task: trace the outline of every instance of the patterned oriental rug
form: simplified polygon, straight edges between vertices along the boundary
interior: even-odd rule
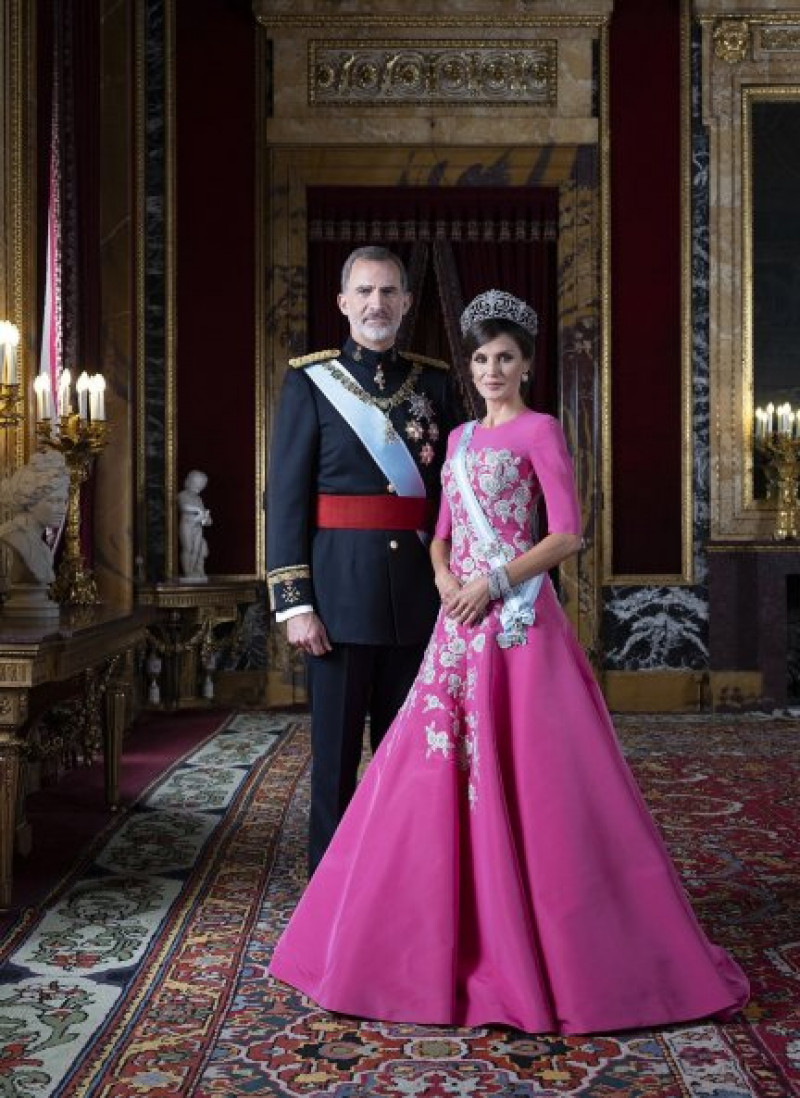
[[[306,722],[282,715],[250,714],[235,716],[158,780],[41,909],[13,925],[0,943],[0,1098],[91,1095],[109,1098],[259,1095],[352,1098],[488,1096],[515,1098],[580,1095],[590,1098],[771,1098],[800,1094],[800,860],[796,835],[800,725],[791,721],[641,718],[618,721],[628,756],[703,922],[716,940],[732,950],[751,978],[754,997],[743,1018],[727,1025],[702,1024],[590,1037],[531,1036],[504,1029],[462,1030],[364,1022],[319,1011],[299,994],[264,977],[271,950],[304,884],[309,749]]]

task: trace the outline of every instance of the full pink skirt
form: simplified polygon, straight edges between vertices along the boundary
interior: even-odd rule
[[[530,1032],[582,1033],[652,1026],[711,1016],[728,1016],[748,1000],[748,981],[731,956],[708,940],[694,915],[662,841],[624,759],[594,677],[548,582],[543,588],[527,645],[502,650],[496,643],[497,618],[485,624],[486,644],[473,651],[474,631],[448,626],[440,615],[429,651],[427,685],[421,678],[370,765],[328,851],[275,950],[270,972],[333,1012],[392,1021],[464,1026],[505,1024]],[[443,666],[429,657],[453,646],[453,637],[467,639],[467,651],[455,668],[470,685],[469,697],[452,698],[429,672]],[[467,752],[447,749],[428,734],[443,705],[451,705],[453,726],[474,733]]]

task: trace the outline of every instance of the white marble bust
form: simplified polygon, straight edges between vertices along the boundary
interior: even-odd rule
[[[35,583],[46,585],[54,582],[53,556],[54,550],[44,539],[46,528],[59,528],[67,511],[69,478],[63,455],[55,451],[36,452],[29,461],[0,483],[0,503],[9,517],[0,526],[0,541],[13,551],[9,577],[12,583]]]

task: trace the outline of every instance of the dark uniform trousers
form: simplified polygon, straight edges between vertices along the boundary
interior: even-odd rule
[[[357,773],[361,759],[365,718],[369,717],[370,745],[374,753],[411,687],[422,660],[426,645],[376,645],[336,643],[332,652],[322,657],[307,657],[312,716],[312,788],[309,845],[309,861],[312,872],[321,859],[355,790]]]
[[[314,510],[320,497],[386,499],[396,491],[336,407],[306,375],[303,360],[287,373],[274,429],[268,497],[268,551],[270,592],[275,611],[312,605],[326,628],[334,651],[308,660],[313,749],[309,858],[312,871],[320,860],[355,789],[366,716],[370,719],[372,748],[377,746],[413,684],[439,605],[427,549],[413,529],[391,529],[390,521],[363,528],[335,528],[320,521]],[[388,411],[394,429],[404,439],[423,481],[432,517],[438,500],[447,433],[451,425],[451,392],[446,369],[393,351],[380,356],[349,341],[338,357],[368,394],[389,397],[408,381],[414,389]],[[385,390],[377,388],[374,380],[379,358],[386,375]],[[331,357],[333,352],[311,357],[313,361]]]

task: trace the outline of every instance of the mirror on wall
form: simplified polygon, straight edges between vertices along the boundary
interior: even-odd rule
[[[751,218],[746,219],[745,230],[751,230],[752,327],[751,338],[753,408],[790,404],[793,409],[800,409],[800,88],[771,88],[749,96],[749,150]],[[753,494],[756,499],[766,499],[768,488],[762,457],[758,448],[755,452]]]

